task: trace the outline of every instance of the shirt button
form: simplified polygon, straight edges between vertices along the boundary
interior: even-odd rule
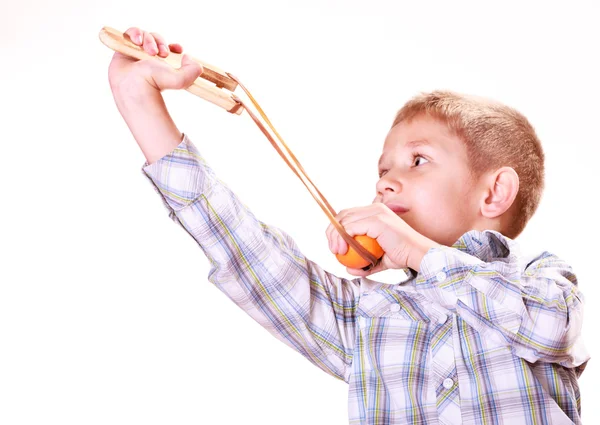
[[[399,304],[394,304],[390,306],[390,311],[395,312],[401,311],[400,310],[401,308]]]
[[[443,271],[436,273],[436,277],[437,281],[441,283],[442,282],[446,280],[447,276]]]
[[[444,388],[449,389],[453,387],[454,383],[452,379],[448,378],[446,378],[443,382],[443,384]]]

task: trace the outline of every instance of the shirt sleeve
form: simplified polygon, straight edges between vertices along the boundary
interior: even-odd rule
[[[434,301],[455,312],[480,333],[491,338],[497,338],[501,344],[510,346],[516,355],[530,362],[538,361],[559,363],[566,367],[577,367],[585,363],[589,357],[581,339],[584,298],[578,287],[576,278],[570,266],[552,254],[545,252],[527,263],[511,250],[512,245],[507,238],[496,232],[473,232],[464,235],[454,247],[434,247],[424,256],[416,283],[416,287]],[[492,255],[489,261],[482,261],[475,251],[489,243],[493,243],[505,250],[503,254]]]
[[[347,381],[353,352],[357,304],[359,296],[360,280],[347,280],[330,274],[304,256],[290,236],[281,230],[258,220],[253,214],[224,183],[219,180],[185,134],[182,141],[171,153],[152,164],[145,163],[142,170],[161,197],[171,219],[180,225],[198,244],[211,264],[208,279],[249,315],[272,334],[331,375]]]

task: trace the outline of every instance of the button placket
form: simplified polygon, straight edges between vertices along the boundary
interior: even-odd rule
[[[359,327],[364,330],[365,328],[366,330],[367,326],[366,319],[363,317],[359,317],[358,320]]]

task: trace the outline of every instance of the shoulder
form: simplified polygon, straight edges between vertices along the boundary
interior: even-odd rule
[[[572,267],[568,262],[556,255],[547,251],[538,254],[526,256],[522,258],[522,271],[524,275],[530,277],[547,278],[555,280],[560,277],[564,278],[573,284],[577,285],[577,279]]]
[[[485,262],[500,265],[510,265],[511,270],[530,276],[547,276],[559,274],[576,283],[572,268],[566,261],[555,254],[547,251],[537,252],[525,252],[518,241],[510,238],[496,231],[491,230],[479,231],[473,230],[464,234],[452,247],[472,255]]]

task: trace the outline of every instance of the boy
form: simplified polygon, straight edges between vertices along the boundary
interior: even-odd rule
[[[327,372],[349,383],[349,421],[353,424],[581,424],[578,379],[589,357],[581,341],[582,297],[570,267],[548,252],[527,260],[519,256],[514,241],[538,206],[543,184],[543,151],[532,127],[522,115],[503,105],[442,91],[414,98],[400,110],[386,139],[380,161],[380,176],[373,205],[344,210],[337,217],[350,235],[366,234],[376,239],[386,253],[377,267],[369,271],[347,269],[358,278],[350,280],[333,276],[303,256],[289,235],[259,221],[211,171],[187,136],[181,134],[167,112],[160,90],[187,88],[202,70],[185,55],[179,71],[156,61],[136,62],[116,53],[108,71],[115,102],[147,160],[142,170],[161,196],[173,219],[199,243],[212,265],[209,279],[265,328]],[[169,50],[181,53],[181,45],[166,45],[162,36],[132,28],[126,32],[151,55],[167,56]],[[396,285],[381,284],[365,276],[389,268],[405,269],[409,279]],[[348,247],[331,225],[326,232],[332,253],[344,253]]]

